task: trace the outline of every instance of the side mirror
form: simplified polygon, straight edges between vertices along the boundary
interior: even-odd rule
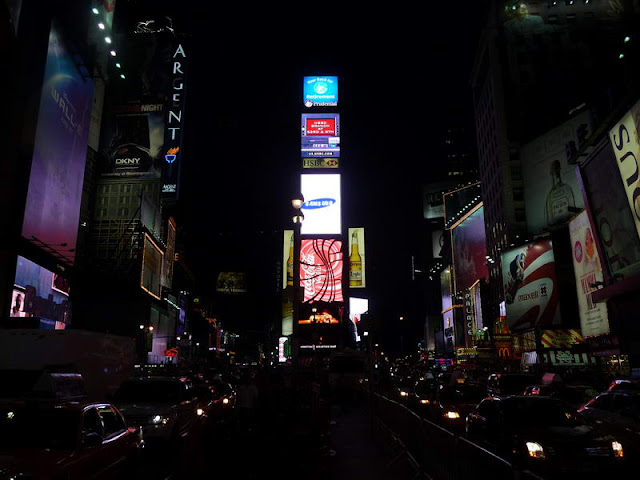
[[[91,432],[84,434],[82,444],[83,448],[91,448],[99,446],[102,444],[102,439],[101,435],[96,432]]]

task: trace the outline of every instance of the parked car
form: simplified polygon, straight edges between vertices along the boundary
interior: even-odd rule
[[[432,399],[426,408],[429,417],[433,422],[441,425],[447,429],[459,433],[465,432],[465,421],[468,413],[472,411],[481,400],[486,397],[485,389],[480,385],[473,383],[466,383],[457,385],[440,385],[436,390]]]
[[[113,401],[123,413],[129,424],[141,427],[146,446],[160,443],[175,442],[188,435],[198,418],[198,404],[193,391],[191,382],[182,377],[146,376],[148,377],[133,377],[126,380],[122,383],[114,395]]]
[[[621,443],[614,437],[607,435],[600,429],[587,425],[577,412],[564,402],[550,397],[538,396],[487,397],[467,416],[466,431],[469,439],[500,456],[509,460],[517,468],[526,468],[550,478],[556,475],[565,478],[569,475],[579,475],[583,479],[592,474],[599,476],[616,472],[623,468],[625,452]]]
[[[111,403],[94,403],[81,401],[67,402],[52,401],[39,402],[14,400],[0,403],[0,477],[4,479],[54,480],[63,479],[70,480],[134,478],[142,442],[139,430],[128,426],[121,412]]]
[[[521,373],[491,373],[487,380],[487,396],[499,396],[518,395],[522,394],[527,386],[538,384],[538,378],[535,374]]]

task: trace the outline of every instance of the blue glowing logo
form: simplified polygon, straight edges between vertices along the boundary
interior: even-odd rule
[[[318,198],[320,199],[315,199],[304,202],[301,208],[306,210],[325,208],[330,206],[336,203],[336,200],[332,198]]]

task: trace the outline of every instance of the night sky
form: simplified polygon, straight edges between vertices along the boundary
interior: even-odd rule
[[[403,284],[410,276],[410,254],[417,248],[415,235],[421,219],[420,185],[442,171],[442,132],[451,117],[468,114],[471,100],[468,82],[484,1],[433,2],[376,8],[369,2],[330,4],[322,11],[298,5],[286,8],[270,3],[219,7],[220,3],[182,0],[169,9],[177,31],[189,33],[191,43],[185,125],[184,166],[180,195],[185,209],[182,226],[196,272],[206,275],[222,268],[250,269],[261,249],[260,239],[290,226],[289,203],[298,186],[300,114],[308,110],[301,104],[303,75],[339,75],[342,155],[343,228],[365,226],[371,293],[392,309],[408,300]],[[136,2],[150,9],[162,10],[157,2]]]

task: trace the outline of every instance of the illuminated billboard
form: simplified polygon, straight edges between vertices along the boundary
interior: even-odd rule
[[[39,327],[47,329],[64,329],[71,321],[71,305],[69,299],[70,289],[66,278],[43,267],[23,257],[18,256],[16,272],[9,315],[11,317],[21,317],[25,318],[34,317],[39,319]]]
[[[317,107],[338,106],[338,76],[305,76],[303,79],[303,102],[306,107]]]
[[[306,239],[301,242],[300,259],[300,286],[304,288],[303,302],[343,302],[342,286],[343,264],[342,241],[333,239]]]
[[[638,138],[640,130],[640,101],[638,101],[617,123],[609,132],[609,136],[617,161],[619,171],[626,194],[629,207],[634,221],[636,233],[640,236],[640,181],[638,173],[640,158],[640,138]]]
[[[301,114],[301,155],[303,158],[308,157],[340,157],[340,115],[336,113],[326,113],[322,114]]]
[[[162,286],[166,287],[170,289],[172,287],[175,256],[176,230],[176,225],[175,221],[172,217],[168,219],[167,230],[167,238],[162,273]]]
[[[460,292],[469,288],[480,279],[488,279],[489,274],[487,265],[486,240],[484,218],[484,208],[482,204],[472,211],[451,230],[453,247],[454,269],[454,282],[456,291]]]
[[[584,112],[524,145],[521,150],[521,158],[527,225],[529,231],[539,233],[550,227],[557,226],[567,222],[575,213],[575,209],[582,209],[584,205],[574,165],[568,163],[569,158],[579,149],[591,132],[591,122],[589,112]]]
[[[575,274],[579,313],[582,335],[586,337],[606,334],[610,332],[606,303],[594,303],[591,298],[592,292],[597,289],[596,284],[604,281],[601,263],[596,246],[592,228],[587,212],[583,211],[569,223],[569,228],[573,252],[573,262]]]
[[[318,235],[328,234],[335,235],[341,234],[341,187],[339,174],[301,174],[301,192],[306,202],[301,207],[305,217],[301,227],[301,234]]]
[[[216,292],[226,294],[238,294],[247,292],[247,285],[245,273],[239,272],[219,272],[216,284]]]
[[[502,253],[502,275],[508,325],[510,331],[520,331],[538,327],[546,327],[560,324],[559,294],[555,268],[555,260],[551,239],[543,238],[529,244]]]
[[[22,236],[28,240],[35,240],[38,245],[45,244],[56,251],[70,263],[74,261],[88,143],[88,133],[91,115],[94,87],[93,81],[81,75],[75,61],[67,50],[54,25],[50,32],[46,64],[37,122],[22,231]]]
[[[282,290],[286,289],[288,286],[293,287],[294,250],[294,230],[284,230],[283,233],[282,270],[282,284],[281,286]]]
[[[355,326],[360,322],[362,314],[367,313],[369,309],[369,300],[364,298],[349,297],[349,318],[354,325]],[[360,341],[360,337],[357,332],[357,328],[353,329],[355,342]]]
[[[349,228],[349,247],[348,256],[349,278],[349,288],[366,288],[366,274],[365,247],[364,228]]]
[[[141,274],[141,288],[152,296],[157,299],[161,299],[161,280],[163,260],[163,252],[155,243],[148,234],[144,234],[144,243]]]

